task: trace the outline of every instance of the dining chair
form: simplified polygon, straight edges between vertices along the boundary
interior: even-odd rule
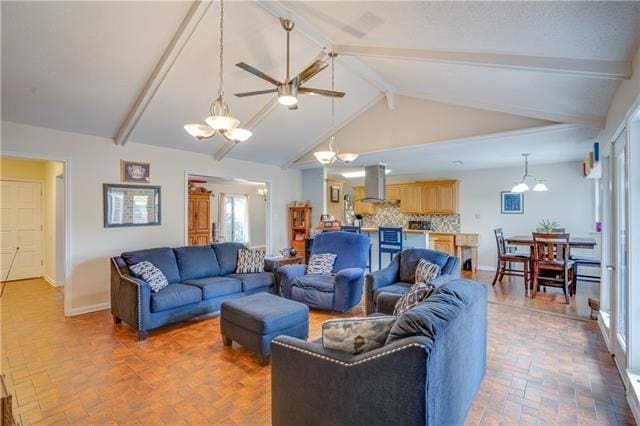
[[[574,293],[575,286],[574,277],[574,262],[570,258],[570,244],[569,246],[570,235],[566,233],[561,234],[555,233],[533,233],[533,255],[532,259],[533,267],[533,283],[534,287],[533,298],[539,290],[540,286],[562,288],[564,293],[566,303],[570,304],[570,298]]]
[[[551,233],[556,234],[563,234],[567,231],[566,230],[565,228],[554,228],[551,232]],[[536,228],[536,232],[539,233],[544,233],[546,232],[544,228]]]
[[[346,232],[359,234],[363,233],[360,226],[346,225],[341,225],[341,231]],[[369,250],[368,259],[368,263],[366,267],[370,273],[371,272],[372,272],[371,268],[372,252],[371,244],[370,243]]]
[[[525,297],[528,293],[530,288],[531,280],[530,265],[531,259],[528,255],[509,252],[506,245],[503,230],[500,228],[496,228],[494,232],[496,240],[498,256],[498,261],[495,275],[492,284],[494,287],[497,281],[501,282],[504,276],[524,277]],[[522,270],[513,268],[511,263],[522,264]]]
[[[401,252],[403,249],[403,241],[402,237],[403,235],[402,228],[398,227],[379,227],[379,239],[378,237],[379,244],[378,250],[379,264],[379,269],[383,269],[382,260],[382,253],[389,253],[391,261],[395,254]]]

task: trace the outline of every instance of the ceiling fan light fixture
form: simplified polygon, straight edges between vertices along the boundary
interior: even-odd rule
[[[283,105],[288,106],[292,106],[298,104],[297,93],[298,95],[297,85],[289,83],[278,86],[278,102]]]
[[[200,141],[204,139],[212,137],[215,133],[215,130],[212,130],[209,126],[202,124],[198,124],[193,123],[184,125],[184,129],[193,137]]]
[[[237,127],[223,133],[224,137],[231,141],[235,143],[239,143],[243,142],[247,140],[252,136],[252,132],[250,130]]]
[[[328,165],[332,163],[335,159],[336,155],[334,151],[318,151],[313,153],[313,154],[318,161],[324,165]]]
[[[352,153],[342,153],[337,155],[338,159],[342,162],[346,163],[350,163],[354,161],[358,158],[358,154]]]

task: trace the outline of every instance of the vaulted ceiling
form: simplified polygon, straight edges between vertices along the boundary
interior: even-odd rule
[[[407,2],[398,7],[398,2],[226,2],[225,7],[225,93],[233,115],[252,128],[254,135],[248,142],[232,147],[219,137],[199,144],[183,130],[183,124],[202,120],[208,113],[209,102],[216,96],[218,81],[218,4],[175,2],[2,2],[2,120],[211,154],[219,159],[225,156],[283,166],[307,164],[308,152],[324,142],[329,135],[383,106],[390,114],[402,96],[476,111],[476,121],[492,113],[503,113],[504,124],[495,126],[513,132],[513,122],[530,137],[540,130],[540,150],[549,138],[547,126],[566,122],[572,126],[558,128],[566,158],[580,156],[585,144],[597,134],[619,82],[630,75],[629,62],[640,40],[640,2]],[[336,101],[336,123],[332,127],[329,99],[315,96],[301,96],[299,111],[290,111],[274,102],[274,95],[237,99],[232,93],[270,88],[268,84],[234,66],[242,60],[281,80],[285,72],[285,36],[278,21],[280,15],[296,20],[292,37],[291,64],[294,74],[332,49],[340,52],[336,65],[336,89],[348,92],[345,97]],[[357,145],[361,164],[379,160],[379,152],[394,152],[395,159],[427,154],[452,138],[457,122],[452,119],[439,140],[415,140],[411,148],[397,146],[392,137],[371,141],[371,147]],[[465,137],[466,143],[486,144],[491,128],[480,124]],[[327,69],[308,82],[311,87],[329,88],[331,75]],[[532,143],[513,137],[508,148],[515,152]],[[494,164],[485,150],[475,150],[486,166]],[[423,125],[428,126],[430,117],[424,117]]]

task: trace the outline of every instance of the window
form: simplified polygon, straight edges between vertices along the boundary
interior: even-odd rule
[[[241,242],[245,243],[249,241],[248,216],[248,197],[245,195],[226,195],[224,198],[224,236],[226,241]]]

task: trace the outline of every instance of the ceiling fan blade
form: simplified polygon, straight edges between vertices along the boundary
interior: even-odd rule
[[[336,97],[340,98],[344,97],[346,93],[345,92],[341,92],[321,89],[309,88],[299,87],[298,90],[299,94],[300,93],[315,95],[319,95],[331,97]]]
[[[269,90],[264,90],[248,92],[236,93],[235,96],[240,97],[245,97],[259,95],[271,93],[276,93],[278,89],[267,89]]]
[[[299,84],[301,85],[308,80],[327,67],[329,65],[325,62],[320,60],[316,60],[316,61],[305,69],[297,76],[299,80]]]
[[[247,64],[243,62],[241,62],[236,64],[238,67],[256,76],[273,84],[277,86],[279,86],[281,83],[270,76]]]

